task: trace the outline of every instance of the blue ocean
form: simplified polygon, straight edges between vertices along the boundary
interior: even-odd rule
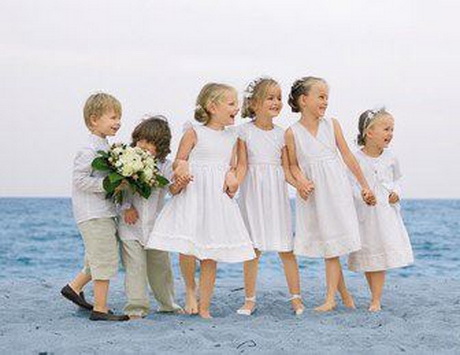
[[[59,278],[70,279],[81,269],[83,257],[83,243],[73,219],[70,198],[0,198],[0,279],[40,279]],[[392,277],[437,277],[460,278],[460,200],[428,200],[415,199],[402,201],[404,219],[411,238],[416,260],[414,264],[408,267],[391,271]],[[277,253],[268,253],[261,258],[260,276],[264,278],[284,278],[283,273]],[[323,261],[318,259],[298,258],[302,275],[309,277],[317,277],[323,273]],[[242,264],[219,264],[218,278],[229,278],[242,279]],[[176,254],[173,259],[176,278],[179,277]],[[347,271],[347,277],[360,277],[362,276]]]

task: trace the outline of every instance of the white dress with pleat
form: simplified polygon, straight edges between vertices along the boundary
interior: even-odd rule
[[[321,118],[316,137],[311,134],[299,121],[291,126],[294,135],[297,159],[302,172],[314,183],[314,191],[305,202],[298,194],[296,200],[296,231],[294,241],[294,250],[295,254],[304,256],[329,258],[336,257],[361,249],[357,216],[353,200],[352,188],[347,176],[346,169],[338,153],[332,118]]]
[[[355,202],[357,210],[361,237],[362,249],[349,255],[349,270],[369,272],[385,270],[410,265],[414,260],[410,240],[401,215],[400,203],[392,204],[388,201],[391,192],[395,192],[401,197],[400,181],[401,177],[398,160],[390,150],[384,150],[380,156],[375,158],[367,155],[359,149],[355,155],[371,188],[376,195],[377,202],[376,206],[367,206],[360,197],[359,188],[354,177],[350,176],[355,192]]]
[[[282,150],[285,146],[283,129],[277,126],[268,131],[258,128],[253,121],[239,126],[239,138],[245,142],[248,156],[248,171],[240,191],[238,202],[255,249],[262,251],[273,251],[282,252],[293,251],[293,240],[291,222],[291,210],[288,197],[287,186],[281,160]]]
[[[156,249],[170,251],[194,256],[201,260],[210,259],[221,262],[240,262],[253,259],[255,255],[251,241],[236,201],[230,198],[223,190],[224,182],[226,174],[229,170],[232,153],[236,143],[237,135],[235,129],[215,130],[203,125],[193,125],[197,137],[197,141],[189,156],[190,169],[194,179],[182,192],[172,198],[164,207],[157,219],[146,247],[150,249]]]

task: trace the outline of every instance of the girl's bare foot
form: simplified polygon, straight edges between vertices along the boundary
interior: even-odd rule
[[[372,301],[370,305],[368,310],[371,312],[377,312],[381,311],[381,305],[379,301]]]
[[[198,314],[198,302],[196,297],[195,292],[187,292],[186,296],[185,313],[190,315],[194,315]]]
[[[129,320],[137,320],[142,319],[142,316],[138,315],[129,315]]]
[[[296,315],[300,315],[304,313],[305,308],[302,302],[300,295],[293,295],[290,300],[291,301],[291,305],[293,310]]]
[[[255,296],[254,298],[249,298],[251,299],[246,298],[243,306],[237,310],[237,313],[241,315],[250,315],[254,312],[256,304],[255,300]]]
[[[213,318],[210,313],[210,312],[206,310],[207,311],[203,311],[203,310],[199,312],[200,317],[204,319],[211,319]]]
[[[349,295],[342,298],[342,301],[345,307],[353,309],[357,308],[356,307],[354,301],[351,295]]]
[[[327,312],[331,311],[335,309],[337,305],[335,301],[326,301],[323,305],[316,307],[314,310],[318,312]]]

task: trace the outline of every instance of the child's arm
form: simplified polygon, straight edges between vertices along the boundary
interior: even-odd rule
[[[346,165],[350,170],[356,178],[362,190],[362,196],[365,201],[368,205],[375,205],[376,201],[374,193],[372,192],[357,160],[349,148],[343,135],[343,133],[339,123],[336,119],[333,119],[334,131],[336,143],[339,150]]]
[[[297,181],[291,171],[289,164],[289,160],[287,147],[285,145],[282,150],[282,154],[281,158],[283,170],[285,175],[285,179],[287,183],[288,183],[292,186],[297,189],[298,184]]]
[[[237,169],[237,153],[238,141],[233,148],[229,171],[226,174],[223,189],[226,194],[231,198],[234,197],[239,187],[240,183],[237,176],[238,172]],[[240,172],[241,175],[241,169]]]
[[[195,131],[193,128],[189,128],[184,134],[181,139],[175,161],[174,160],[173,167],[173,179],[174,181],[183,179],[182,183],[192,178],[189,171],[188,160],[190,153],[196,144],[197,140],[197,136]]]
[[[103,185],[104,177],[98,177],[92,176],[93,170],[91,164],[95,157],[96,157],[92,151],[88,149],[86,149],[78,152],[74,160],[73,178],[73,182],[76,187],[80,190],[88,192],[97,193],[101,193],[105,192]]]
[[[289,170],[296,182],[296,187],[299,194],[302,198],[306,200],[312,191],[313,193],[314,187],[313,182],[306,178],[299,166],[297,160],[295,142],[293,133],[291,128],[288,128],[285,134],[285,138],[287,154]]]
[[[246,144],[243,140],[239,139],[238,138],[237,145],[237,156],[236,173],[236,177],[238,181],[238,184],[241,184],[243,182],[247,172],[248,166],[247,149]]]
[[[400,201],[401,195],[401,185],[402,175],[401,173],[398,159],[395,156],[394,161],[394,162],[392,166],[393,170],[393,175],[394,183],[392,191],[390,193],[389,197],[389,201],[392,205]]]

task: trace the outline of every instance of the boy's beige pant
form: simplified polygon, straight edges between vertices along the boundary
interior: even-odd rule
[[[118,272],[119,252],[117,229],[117,225],[114,218],[97,218],[77,224],[83,238],[85,249],[85,253],[84,266],[82,272],[91,276],[92,280],[109,280],[115,276]]]
[[[145,250],[139,242],[134,240],[121,240],[121,254],[123,263],[125,270],[125,290],[127,298],[127,303],[124,308],[125,314],[129,315],[146,316],[150,310],[149,296],[147,286],[147,280],[159,306],[159,312],[169,312],[181,309],[174,301],[174,283],[169,253],[164,251],[154,250]]]

